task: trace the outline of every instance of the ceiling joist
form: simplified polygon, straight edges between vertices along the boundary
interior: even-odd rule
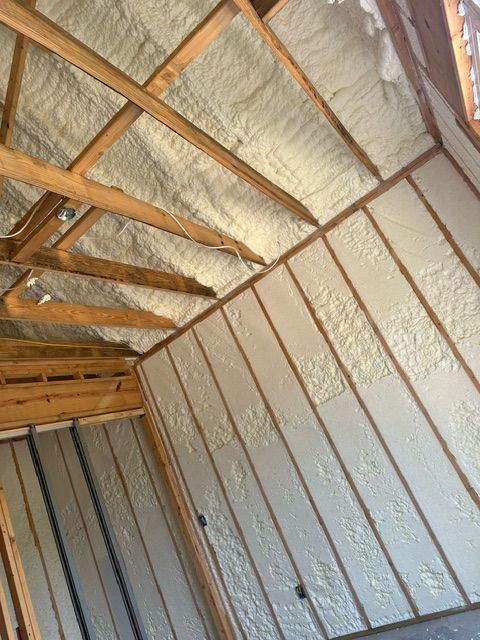
[[[40,323],[71,324],[89,326],[109,326],[148,329],[170,329],[175,327],[175,323],[171,319],[146,311],[139,311],[130,309],[101,307],[50,301],[40,304],[33,300],[12,299],[7,300],[0,300],[0,320],[29,321]]]
[[[236,249],[243,258],[264,265],[265,261],[245,245],[224,234],[207,228],[175,215],[176,220],[165,210],[128,195],[117,189],[103,185],[30,156],[22,152],[0,145],[0,174],[50,191],[54,190],[84,203],[119,214],[187,239],[191,236],[195,241],[210,246],[221,246],[226,252],[236,255]],[[34,232],[19,244],[12,258],[19,262],[31,256],[43,243]],[[180,225],[184,226],[185,232]]]
[[[383,180],[377,167],[343,125],[326,101],[319,93],[310,80],[297,63],[286,47],[270,27],[263,21],[250,0],[233,0],[272,51],[277,58],[302,88],[306,94],[340,136],[351,151],[378,180]]]
[[[317,222],[311,213],[295,198],[273,183],[216,141],[210,136],[113,65],[37,11],[23,6],[13,0],[0,0],[0,21],[50,50],[118,93],[192,144],[264,194],[302,219],[317,227]]]
[[[200,296],[209,297],[216,297],[213,289],[203,285],[191,278],[108,260],[65,251],[53,248],[40,248],[34,255],[21,262],[12,263],[30,269],[62,273],[67,275],[85,277],[113,282],[119,284],[166,290]],[[0,264],[12,264],[11,256],[15,253],[17,243],[0,238]]]

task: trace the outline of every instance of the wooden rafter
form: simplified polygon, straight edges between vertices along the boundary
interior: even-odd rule
[[[76,199],[87,204],[114,212],[184,238],[189,237],[167,211],[126,194],[117,189],[103,185],[20,152],[0,145],[0,174],[49,190],[60,191],[63,195]],[[264,260],[243,244],[226,235],[194,223],[179,216],[175,217],[195,241],[211,246],[224,246],[227,252],[235,254],[235,248],[244,258],[265,265]],[[12,258],[16,261],[20,261],[32,255],[43,243],[43,236],[34,232],[20,243]]]
[[[189,35],[188,35],[165,61],[159,65],[143,85],[145,89],[155,95],[161,94],[182,72],[230,23],[239,11],[233,0],[222,0]],[[103,155],[134,123],[143,112],[136,104],[128,102],[102,129],[68,167],[71,171],[82,175],[91,168]],[[64,197],[52,192],[46,192],[13,228],[10,233],[18,233],[25,224],[43,234],[43,228],[49,228],[43,236],[52,235],[64,224],[56,216],[56,212],[62,207],[78,208],[81,203]],[[67,251],[105,212],[92,206],[53,246]],[[286,4],[287,0],[255,0],[255,7],[267,22]],[[3,297],[19,297],[24,290],[30,277],[40,277],[43,273],[37,269],[33,273],[29,271],[20,276],[12,288],[3,293]],[[20,234],[20,239],[26,234]]]
[[[372,161],[348,131],[325,100],[319,93],[311,81],[297,63],[286,47],[271,28],[263,21],[250,0],[234,0],[249,21],[278,59],[302,88],[306,94],[340,136],[351,151],[377,179],[382,180],[378,167]]]
[[[143,110],[242,179],[302,219],[317,227],[316,220],[304,205],[232,153],[195,125],[164,102],[152,94],[130,77],[48,19],[38,11],[24,7],[14,0],[0,0],[0,20],[10,27],[21,33],[55,53],[135,104]]]
[[[105,214],[105,211],[96,207],[90,207],[76,222],[72,224],[62,236],[54,243],[53,248],[59,249],[65,251],[72,247],[79,238]],[[32,278],[38,278],[42,276],[43,270],[37,269],[26,271],[19,277],[11,287],[3,293],[3,298],[15,297],[19,297],[27,287],[28,281]],[[57,229],[62,222],[55,216],[51,218],[52,224],[58,221]],[[57,197],[57,194],[51,193],[47,195]]]
[[[154,70],[142,87],[154,95],[160,95],[183,71],[193,60],[209,46],[212,42],[230,23],[239,11],[233,0],[222,0],[194,30],[187,36],[167,59]],[[69,165],[68,169],[82,175],[92,168],[111,146],[126,133],[143,112],[135,103],[127,102]],[[76,208],[81,204],[72,200],[62,204],[59,196],[54,193],[48,193],[43,195],[14,227],[10,233],[16,233],[32,216],[31,225],[36,227],[54,207],[69,206]],[[260,15],[269,20],[285,5],[287,0],[256,0],[255,5]],[[57,229],[63,224],[57,219]]]
[[[63,273],[70,275],[104,280],[117,283],[157,289],[167,290],[206,297],[215,297],[215,291],[210,287],[204,286],[194,279],[178,275],[122,263],[65,251],[53,248],[40,248],[35,254],[20,263],[16,260],[15,264],[20,264],[26,268]],[[17,243],[0,238],[0,264],[12,264],[11,256],[15,254]]]
[[[139,311],[130,309],[101,307],[50,301],[40,304],[33,300],[7,299],[9,300],[0,300],[0,319],[16,321],[29,321],[41,323],[71,324],[89,326],[109,326],[151,329],[166,329],[174,328],[175,324],[171,319],[146,311]]]
[[[441,143],[442,138],[427,94],[424,85],[423,79],[419,70],[407,35],[400,16],[398,8],[394,0],[377,0],[377,4],[382,16],[384,22],[391,36],[393,43],[406,75],[415,93],[417,101],[426,128],[436,143]]]
[[[0,143],[10,147],[13,136],[13,132],[18,103],[27,56],[29,41],[23,34],[18,34],[16,38],[12,59],[10,74],[7,89],[0,128]],[[26,6],[35,7],[36,0],[26,0]],[[3,186],[3,176],[0,176],[0,193],[2,192]]]

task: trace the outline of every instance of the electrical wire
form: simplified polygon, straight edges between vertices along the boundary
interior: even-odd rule
[[[258,273],[253,269],[249,268],[236,247],[232,245],[223,245],[213,246],[202,243],[195,240],[176,216],[167,210],[165,212],[171,217],[190,240],[195,244],[211,250],[224,250],[227,248],[233,249],[237,257],[249,275],[253,273]],[[280,254],[274,262],[274,263],[267,268],[258,272],[260,273],[266,273],[275,267],[280,259]]]
[[[232,245],[223,245],[211,246],[198,241],[189,233],[185,227],[175,215],[167,210],[164,212],[173,219],[183,232],[188,239],[192,241],[196,245],[211,250],[223,251],[228,248],[233,250],[246,272],[250,275],[254,273],[267,273],[276,267],[280,258],[279,254],[274,262],[266,268],[258,271],[249,267],[236,247]],[[41,202],[38,202],[25,224],[16,232],[8,235],[0,236],[0,239],[9,239],[21,234],[27,228],[34,216]],[[4,290],[4,294],[13,290],[24,287],[23,283]],[[43,219],[31,230],[30,234],[42,224]],[[55,204],[46,215],[50,213],[56,208],[57,204]],[[130,221],[123,227],[120,233],[123,233]],[[35,270],[31,269],[29,278]],[[27,287],[30,285],[27,279]]]
[[[54,343],[33,340],[17,338],[0,337],[0,341],[12,341],[38,345],[42,346],[63,347],[69,347],[73,345],[76,348],[92,348],[99,347],[106,348],[114,350],[125,350],[129,346],[123,346],[97,345],[93,343],[92,344],[76,343],[62,343],[52,342]]]

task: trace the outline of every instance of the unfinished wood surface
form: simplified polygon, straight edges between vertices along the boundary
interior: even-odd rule
[[[286,47],[270,27],[263,21],[250,0],[233,0],[242,11],[253,26],[278,59],[302,88],[309,98],[326,118],[352,152],[378,180],[382,180],[378,167],[373,163],[366,153],[354,139],[338,118],[326,101],[319,93],[313,84],[297,63]]]
[[[133,309],[101,307],[50,301],[41,304],[33,300],[8,299],[10,300],[0,300],[0,319],[16,321],[30,321],[40,323],[50,322],[61,324],[71,324],[89,326],[107,326],[130,327],[147,329],[174,328],[175,324],[171,319],[146,311],[137,311]]]
[[[42,360],[53,358],[103,358],[110,361],[114,358],[135,358],[139,354],[125,345],[107,342],[89,343],[73,343],[63,342],[58,343],[52,342],[0,337],[0,373],[4,364],[3,360],[13,360],[22,358]]]
[[[192,514],[189,509],[179,485],[175,472],[169,461],[168,455],[159,432],[155,425],[146,396],[145,397],[145,415],[142,419],[143,426],[153,449],[160,471],[175,507],[196,571],[196,573],[212,614],[218,634],[222,640],[236,640],[237,637],[225,607],[214,577],[210,569],[207,557],[198,539],[197,530]],[[141,391],[145,393],[142,386],[142,380],[138,378]]]
[[[58,240],[53,244],[53,248],[66,251],[107,212],[96,207],[90,207],[80,218],[76,220]],[[19,297],[27,287],[28,281],[32,278],[37,278],[42,276],[43,270],[37,269],[25,271],[14,283],[11,288],[3,293],[3,298],[14,297]],[[47,215],[48,220],[44,218],[44,224],[38,223],[42,226],[55,227],[54,233],[59,228],[62,223],[55,215]],[[47,201],[47,197],[61,198],[57,194],[47,193],[44,201]],[[63,198],[61,202],[68,200]],[[34,223],[32,228],[36,226]]]
[[[226,235],[195,223],[176,215],[178,222],[165,210],[128,195],[117,189],[103,185],[20,152],[0,145],[0,173],[11,178],[46,189],[52,189],[70,197],[75,197],[87,204],[114,212],[181,237],[188,238],[187,232],[196,241],[209,246],[222,246],[227,252],[235,254],[236,249],[244,258],[265,265],[264,260],[243,244]],[[20,243],[12,259],[21,260],[33,254],[49,236],[44,238],[39,234],[34,232]],[[185,228],[186,232],[182,230],[180,224]]]
[[[458,13],[458,0],[411,0],[410,7],[415,27],[421,43],[426,59],[428,75],[432,82],[447,101],[457,115],[467,123],[473,115],[472,108],[474,106],[470,76],[471,58],[468,62],[465,50],[466,43],[462,38],[463,26],[463,19]],[[467,111],[463,90],[469,95],[469,111]]]
[[[130,366],[126,360],[120,357],[118,358],[106,358],[99,360],[92,358],[82,358],[78,359],[66,358],[38,360],[20,359],[0,360],[0,374],[2,378],[2,386],[21,385],[56,382],[68,383],[83,380],[90,380],[112,378],[119,379],[131,376]]]
[[[116,421],[144,416],[145,412],[144,407],[131,410],[114,412],[112,412],[93,416],[89,416],[78,419],[78,424],[81,426],[97,425],[101,423],[112,421]]]
[[[180,44],[175,50],[162,64],[158,66],[142,86],[151,93],[158,96],[168,87],[199,54],[203,52],[220,33],[227,27],[238,12],[238,9],[232,0],[222,0],[205,18]],[[128,101],[101,130],[70,164],[68,169],[82,175],[92,167],[103,155],[129,128],[144,112],[135,104]],[[60,196],[53,193],[45,193],[15,225],[10,233],[15,233],[28,221],[33,212],[34,216],[29,223],[30,228],[36,227],[51,210],[67,206],[78,207],[79,203],[73,199],[62,203]],[[270,19],[280,10],[287,0],[255,0],[255,6],[266,19]],[[57,230],[63,224],[55,217]]]
[[[409,377],[398,361],[392,349],[386,340],[378,325],[357,291],[343,266],[337,256],[327,238],[323,237],[322,239],[328,252],[339,271],[357,303],[388,356],[399,376],[404,383],[414,401],[437,438],[444,452],[468,493],[476,505],[480,508],[480,497],[477,492],[460,466],[455,456],[451,451],[446,441],[441,434],[438,428],[414,387]]]
[[[0,486],[0,554],[2,559],[19,628],[19,633],[21,640],[41,640],[41,636],[30,595],[13,528],[4,491]]]
[[[7,640],[18,640],[18,638],[11,619],[8,607],[8,605],[3,586],[0,581],[0,638]]]
[[[410,163],[382,182],[369,192],[347,207],[319,229],[315,231],[306,238],[280,256],[275,262],[275,268],[282,265],[289,259],[323,236],[364,206],[386,192],[437,155],[443,148],[439,145],[435,145]],[[146,359],[158,351],[220,308],[228,301],[234,298],[272,271],[271,266],[265,270],[253,276],[213,304],[203,312],[178,329],[158,344],[153,347],[139,358],[140,362]]]
[[[204,286],[194,279],[175,274],[157,271],[151,269],[108,260],[52,248],[39,248],[32,257],[27,257],[22,260],[15,259],[15,263],[32,269],[62,273],[69,275],[104,280],[121,284],[132,285],[149,288],[166,290],[207,297],[215,297],[215,291],[210,287]],[[0,239],[0,264],[10,264],[19,244],[13,241]]]
[[[10,147],[13,136],[13,132],[24,71],[26,62],[29,43],[28,38],[19,33],[16,38],[12,59],[10,74],[5,99],[5,103],[2,109],[2,117],[0,127],[0,143]],[[35,7],[36,0],[26,0],[26,6]],[[3,188],[3,176],[0,176],[0,195]]]
[[[390,33],[394,45],[407,77],[415,93],[418,105],[427,130],[437,144],[442,141],[441,134],[439,129],[427,94],[424,86],[422,77],[418,69],[415,57],[412,51],[410,43],[405,31],[395,0],[377,0],[377,4],[385,24]],[[425,0],[419,0],[423,3]]]
[[[13,0],[0,0],[0,20],[10,27],[42,45],[106,85],[136,105],[239,177],[302,219],[316,226],[317,222],[310,212],[296,199],[266,178],[172,108],[149,92],[119,69],[104,59],[37,11],[26,8]]]
[[[42,383],[27,383],[23,385],[0,386],[0,432],[6,431],[33,423],[40,424],[56,422],[68,419],[105,414],[107,412],[122,411],[140,408],[142,401],[136,380],[131,375],[118,378],[100,378],[75,381],[65,381]]]

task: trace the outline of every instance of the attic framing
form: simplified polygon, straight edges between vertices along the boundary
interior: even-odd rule
[[[14,226],[9,234],[16,239],[4,256],[4,263],[28,268],[2,295],[1,315],[5,319],[58,322],[67,310],[70,323],[138,327],[174,327],[174,322],[167,318],[154,319],[154,314],[125,308],[123,321],[119,310],[108,311],[86,305],[47,302],[40,308],[32,301],[19,301],[32,277],[40,277],[45,270],[53,270],[66,276],[100,277],[125,284],[165,289],[176,292],[213,297],[215,293],[194,280],[110,261],[101,263],[92,258],[66,253],[83,234],[108,211],[145,223],[204,245],[216,247],[260,265],[265,265],[265,260],[241,242],[125,194],[118,189],[99,184],[82,177],[145,111],[231,171],[297,216],[314,226],[318,226],[314,217],[300,202],[264,177],[164,103],[158,97],[182,72],[230,23],[240,11],[244,14],[293,77],[301,86],[353,154],[382,185],[384,181],[377,168],[349,133],[269,26],[268,21],[285,6],[287,0],[222,0],[162,64],[158,66],[142,86],[88,48],[30,6],[23,5],[15,0],[0,0],[0,21],[18,32],[17,40],[23,55],[12,60],[11,84],[16,90],[16,99],[7,99],[3,115],[8,122],[9,135],[0,139],[0,175],[45,188],[45,193]],[[29,41],[63,57],[129,100],[71,163],[68,169],[64,170],[9,148],[16,104]],[[85,203],[92,206],[55,244],[51,251],[43,246],[64,223],[56,216],[62,208],[76,208]]]

